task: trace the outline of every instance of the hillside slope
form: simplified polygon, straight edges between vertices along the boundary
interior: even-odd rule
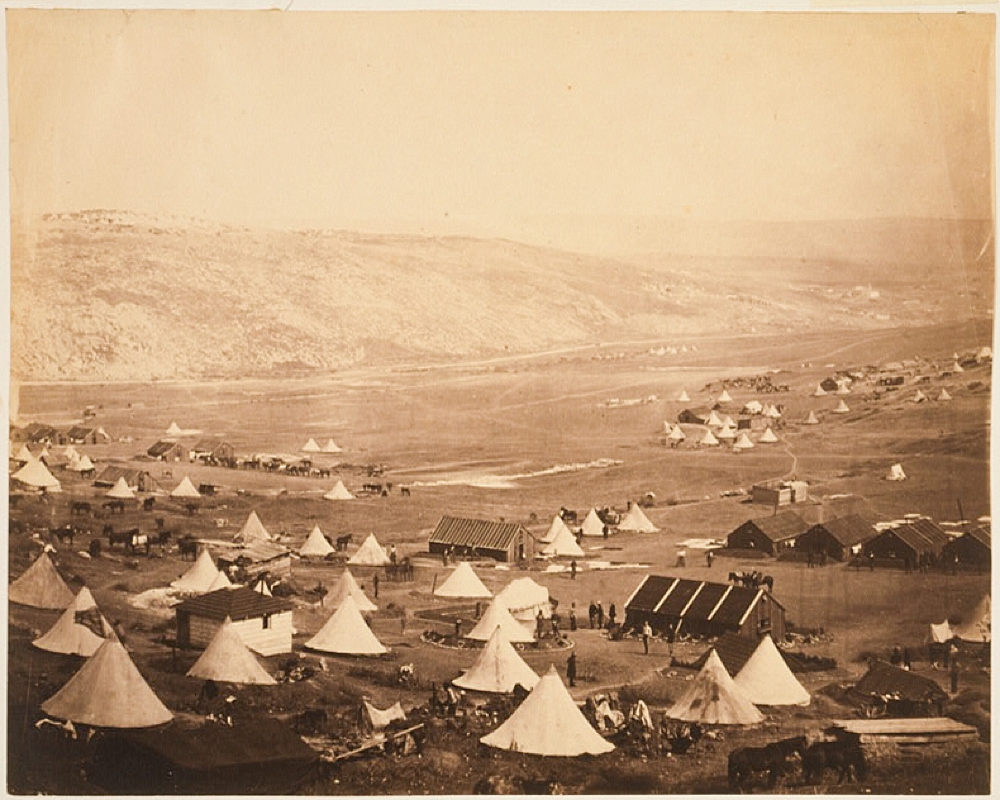
[[[692,336],[712,331],[743,332],[805,329],[817,325],[878,327],[931,318],[946,311],[924,285],[911,299],[903,285],[877,299],[856,294],[851,275],[822,264],[795,264],[796,282],[748,280],[756,269],[769,275],[784,266],[776,262],[733,263],[734,270],[685,258],[642,258],[630,263],[497,240],[450,237],[382,236],[330,231],[255,231],[195,221],[150,219],[119,212],[79,212],[12,229],[12,371],[21,380],[132,379],[269,375],[333,369],[360,362],[377,363],[529,352],[584,342]]]

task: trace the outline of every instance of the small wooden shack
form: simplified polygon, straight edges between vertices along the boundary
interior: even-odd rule
[[[184,648],[204,648],[209,644],[224,621],[229,617],[244,643],[258,654],[268,656],[292,651],[292,604],[284,599],[262,594],[244,586],[225,588],[186,600],[176,606],[177,638],[178,646]]]
[[[452,550],[454,554],[466,557],[488,557],[503,562],[518,562],[533,558],[534,538],[521,524],[508,522],[443,516],[429,538],[429,553],[439,554]]]

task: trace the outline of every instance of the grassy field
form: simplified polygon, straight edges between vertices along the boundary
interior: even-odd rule
[[[611,776],[635,771],[636,791],[722,791],[729,745],[817,725],[851,711],[814,692],[828,684],[848,681],[863,671],[862,655],[906,645],[920,652],[929,623],[968,609],[989,589],[989,576],[854,571],[837,563],[813,571],[796,562],[719,560],[710,568],[690,550],[686,568],[675,568],[677,545],[688,538],[722,538],[739,523],[770,511],[722,493],[764,479],[794,475],[810,483],[811,501],[798,509],[810,521],[856,510],[884,520],[921,512],[941,521],[975,517],[990,514],[989,467],[990,372],[987,365],[919,386],[932,399],[945,386],[954,400],[913,404],[914,384],[874,400],[865,386],[846,398],[852,413],[832,416],[838,397],[812,398],[816,383],[836,369],[917,356],[950,365],[952,352],[982,345],[989,327],[971,324],[897,332],[851,332],[796,338],[730,336],[698,340],[698,350],[666,359],[649,353],[650,342],[482,362],[337,373],[321,379],[187,383],[30,385],[21,390],[21,416],[55,423],[77,418],[85,404],[99,405],[96,421],[122,442],[81,448],[97,461],[136,458],[173,422],[226,438],[241,452],[295,452],[309,438],[334,439],[345,449],[331,479],[322,481],[184,464],[143,463],[168,491],[185,475],[222,487],[193,518],[162,497],[155,515],[131,512],[114,523],[152,530],[152,516],[164,516],[172,528],[207,538],[230,539],[251,510],[293,547],[317,524],[330,536],[352,532],[356,545],[369,531],[419,560],[413,584],[382,583],[373,628],[392,651],[387,663],[367,666],[348,659],[328,658],[328,670],[305,682],[245,693],[249,709],[287,715],[317,703],[342,708],[369,694],[378,704],[424,702],[429,684],[454,677],[473,662],[474,653],[436,647],[419,640],[424,629],[451,627],[419,616],[437,607],[430,590],[447,575],[439,563],[426,557],[426,535],[442,514],[518,520],[540,534],[560,507],[619,506],[652,490],[658,501],[647,512],[660,534],[623,534],[584,545],[589,559],[649,566],[583,571],[575,580],[535,564],[530,572],[566,609],[574,601],[582,618],[591,599],[622,605],[647,572],[725,581],[728,571],[759,567],[774,577],[774,593],[797,627],[823,628],[829,637],[808,651],[837,659],[837,670],[803,677],[816,701],[805,711],[771,713],[764,731],[733,733],[702,755],[647,774],[622,754],[589,762],[575,781],[554,767],[560,781],[581,791],[607,791]],[[168,583],[186,568],[175,552],[132,564],[120,556],[93,561],[81,558],[75,547],[58,547],[62,573],[88,585],[108,617],[123,621],[136,662],[170,709],[191,714],[199,684],[182,676],[196,655],[185,653],[172,664],[167,616],[127,605],[131,594]],[[766,371],[791,390],[773,396],[732,388],[734,414],[751,397],[785,404],[779,443],[740,454],[694,446],[696,427],[677,451],[663,446],[659,432],[683,407],[672,399],[685,388],[696,406],[719,394],[719,380]],[[487,755],[448,732],[427,758],[426,783],[414,788],[395,769],[372,762],[344,766],[338,783],[316,787],[325,792],[468,791],[486,771],[547,772],[527,757]],[[578,700],[602,686],[645,686],[659,709],[683,690],[688,673],[670,669],[666,644],[657,641],[647,659],[637,641],[610,642],[594,630],[571,633],[584,679],[575,691]],[[44,631],[58,615],[11,607],[10,702],[27,717],[77,666],[29,647],[30,631]],[[70,499],[96,497],[93,486],[66,478],[62,496],[47,505],[28,498],[10,510],[12,519],[35,529],[65,522]],[[333,503],[321,499],[338,476],[353,490],[365,480],[365,464],[386,464],[386,480],[412,486],[412,494]],[[338,579],[340,564],[294,562],[293,583],[302,590]],[[407,661],[416,664],[421,685],[406,692],[371,678]],[[10,537],[10,576],[21,574],[39,550],[27,533]],[[22,791],[86,789],[75,784],[27,769],[17,773]],[[327,617],[299,596],[294,615],[300,645]],[[613,464],[513,479],[509,488],[475,485],[486,477],[538,473],[559,465],[584,465],[609,458]],[[477,569],[492,591],[502,587],[512,575],[485,562]],[[565,653],[528,653],[535,671],[564,666]],[[970,673],[966,688],[989,704],[988,676]],[[884,481],[890,463],[903,462],[908,481]],[[607,408],[607,399],[650,398],[657,400],[629,407]],[[905,777],[871,785],[878,791],[906,790]],[[693,658],[705,646],[686,645],[676,656]],[[800,424],[811,409],[823,420],[817,427]],[[357,578],[370,590],[371,571],[358,570]],[[461,768],[450,762],[448,752],[460,754]]]

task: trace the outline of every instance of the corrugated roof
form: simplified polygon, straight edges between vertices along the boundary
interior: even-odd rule
[[[909,523],[883,531],[877,538],[888,536],[894,536],[905,545],[917,552],[923,552],[927,551],[939,553],[950,540],[948,536],[936,525],[929,520],[916,520]]]
[[[685,613],[686,617],[698,619],[708,619],[723,596],[730,587],[724,584],[705,583],[702,589],[691,603]]]
[[[776,515],[749,520],[749,522],[759,529],[765,536],[773,542],[778,542],[798,537],[808,529],[809,525],[793,511],[786,511]]]
[[[152,456],[159,456],[168,452],[178,446],[178,443],[173,441],[166,441],[162,440],[157,442],[148,449],[147,453]]]
[[[676,617],[681,615],[691,599],[704,583],[699,581],[680,579],[674,589],[656,609],[656,613],[668,616]]]
[[[644,612],[652,612],[663,597],[677,579],[658,576],[646,576],[633,596],[626,604],[626,608]]]
[[[523,529],[520,524],[487,520],[443,516],[430,536],[429,542],[475,548],[506,551]]]
[[[107,465],[95,480],[95,484],[101,484],[114,485],[120,477],[125,478],[126,483],[131,487],[137,486],[139,476],[146,471],[114,465]]]
[[[187,612],[195,616],[207,617],[213,619],[224,620],[227,616],[234,621],[242,620],[291,610],[294,606],[286,600],[261,594],[247,587],[239,586],[220,590],[186,600],[176,606],[176,610]]]
[[[877,533],[871,523],[858,515],[854,514],[815,524],[812,528],[823,529],[842,545],[848,547],[865,542],[875,537]]]
[[[984,527],[977,527],[967,532],[964,536],[968,537],[978,542],[983,545],[988,549],[991,549],[991,534],[990,530]]]
[[[758,596],[758,591],[730,585],[664,576],[647,576],[626,605],[626,611],[654,612],[658,615],[694,620],[717,622],[724,625],[738,627]],[[784,607],[771,596],[771,601],[780,608]]]
[[[726,625],[738,626],[752,606],[758,594],[757,590],[740,587],[733,587],[713,616],[711,621]]]
[[[66,436],[70,439],[85,439],[97,431],[97,427],[74,426],[68,430]]]
[[[192,450],[198,452],[212,452],[222,446],[228,444],[219,439],[202,439],[195,444]]]
[[[947,695],[941,687],[932,679],[915,674],[911,671],[905,670],[883,661],[875,661],[867,672],[853,687],[855,692],[866,697],[872,694],[881,695],[893,695],[898,694],[901,699],[919,700],[938,699],[946,699]]]

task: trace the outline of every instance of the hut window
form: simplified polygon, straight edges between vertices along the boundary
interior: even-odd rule
[[[270,615],[265,613],[262,617],[262,628],[267,630],[270,626]]]

